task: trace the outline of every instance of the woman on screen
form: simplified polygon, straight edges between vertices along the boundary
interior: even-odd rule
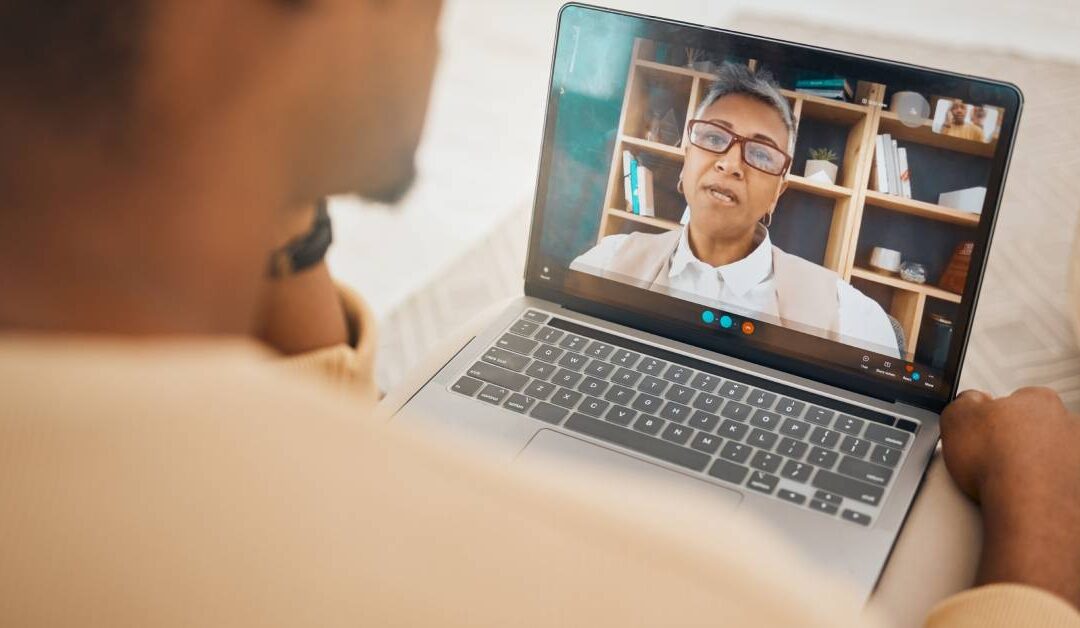
[[[572,263],[571,268],[682,297],[700,297],[705,304],[721,303],[737,309],[779,320],[783,325],[815,333],[898,357],[897,333],[882,307],[828,269],[780,250],[771,243],[768,229],[779,199],[786,188],[784,177],[790,167],[795,143],[795,123],[789,104],[769,76],[732,63],[722,66],[718,79],[688,124],[689,140],[678,186],[690,210],[688,227],[661,234],[636,233],[609,235]]]

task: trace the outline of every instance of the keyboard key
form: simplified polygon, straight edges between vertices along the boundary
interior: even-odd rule
[[[836,505],[840,505],[843,499],[839,496],[819,489],[814,495],[815,499]]]
[[[777,411],[788,416],[798,417],[801,414],[805,406],[804,402],[794,400],[785,396],[779,402],[776,407]]]
[[[695,390],[676,384],[672,384],[664,395],[666,399],[685,405],[689,404],[696,392]]]
[[[806,443],[798,441],[788,437],[784,437],[776,448],[776,452],[784,456],[798,460],[801,459],[809,447]]]
[[[530,361],[530,358],[508,351],[494,347],[486,352],[482,357],[483,361],[511,370],[519,372],[524,370]]]
[[[624,368],[619,368],[611,378],[613,382],[625,386],[634,386],[642,376],[641,373]]]
[[[801,506],[806,500],[806,496],[797,492],[786,489],[781,489],[777,492],[777,496],[782,499]]]
[[[850,456],[858,458],[863,458],[870,449],[870,442],[866,440],[857,438],[853,436],[846,436],[843,440],[840,446],[840,451]]]
[[[737,401],[741,401],[750,389],[745,385],[730,381],[727,381],[720,387],[719,392],[720,395]]]
[[[875,464],[853,458],[848,456],[844,456],[836,470],[840,473],[865,481],[882,486],[887,485],[892,476],[892,470]]]
[[[810,437],[810,442],[825,448],[833,448],[839,442],[840,434],[822,427],[816,427],[813,431]]]
[[[757,451],[754,455],[750,463],[753,468],[770,473],[775,473],[780,467],[782,461],[781,457],[774,454],[763,451]]]
[[[525,371],[525,374],[531,377],[545,380],[555,372],[557,367],[555,365],[544,362],[535,359]]]
[[[749,423],[754,426],[770,430],[775,430],[779,424],[781,415],[763,410],[757,410]]]
[[[585,374],[602,379],[607,379],[610,374],[617,368],[614,365],[594,359],[587,365],[583,371]]]
[[[717,433],[722,436],[730,440],[738,441],[744,439],[743,438],[750,429],[747,425],[729,420],[724,420]]]
[[[871,517],[865,514],[847,509],[841,513],[842,518],[867,527],[871,521]]]
[[[611,404],[607,402],[594,397],[586,397],[578,409],[581,413],[600,418]]]
[[[624,405],[628,405],[636,393],[632,390],[618,385],[613,385],[604,396],[605,399],[614,403]]]
[[[826,502],[816,499],[812,499],[809,505],[811,509],[825,514],[834,515],[837,513],[838,509],[837,505]]]
[[[564,352],[564,350],[547,344],[542,344],[532,355],[537,359],[545,362],[554,363]]]
[[[479,380],[465,376],[462,376],[452,387],[452,391],[468,396],[473,396],[483,386],[483,382]]]
[[[835,464],[839,457],[839,453],[817,447],[813,447],[810,451],[807,457],[807,461],[813,465],[827,469],[831,469]]]
[[[715,453],[719,447],[722,438],[702,432],[698,432],[695,436],[690,446],[695,449],[711,454]]]
[[[643,373],[654,376],[659,376],[664,370],[668,364],[664,361],[649,357],[644,357],[637,366],[637,370]]]
[[[498,405],[510,393],[507,389],[491,384],[489,384],[479,393],[478,398],[488,403]]]
[[[652,395],[640,394],[634,401],[632,405],[633,408],[639,411],[647,413],[657,412],[662,405],[661,399]]]
[[[742,483],[750,471],[748,468],[722,459],[717,459],[709,469],[708,474],[717,478],[737,485]]]
[[[566,369],[559,369],[551,379],[552,383],[569,388],[573,387],[582,379],[583,375]]]
[[[536,332],[539,329],[540,325],[534,322],[526,320],[518,320],[510,329],[511,332],[523,336],[530,336]]]
[[[884,493],[884,488],[862,482],[821,468],[814,476],[810,485],[863,503],[878,506]]]
[[[549,423],[558,425],[570,413],[564,409],[545,402],[539,402],[529,414],[532,417]]]
[[[677,365],[671,365],[666,371],[663,376],[663,378],[669,381],[681,384],[688,384],[693,376],[693,372],[691,369]]]
[[[771,449],[778,439],[778,435],[774,433],[762,430],[758,428],[754,428],[751,432],[746,442],[752,446],[764,449]]]
[[[912,433],[916,433],[918,429],[918,423],[910,420],[904,419],[897,419],[896,423],[896,427],[904,431]]]
[[[662,418],[679,423],[685,422],[691,416],[691,411],[689,407],[672,402],[667,402],[659,414]]]
[[[570,334],[565,337],[559,342],[559,346],[567,350],[574,352],[579,352],[590,343],[589,339],[581,336]]]
[[[519,393],[513,393],[504,404],[504,407],[519,413],[525,413],[535,400]]]
[[[605,392],[609,385],[608,383],[593,377],[586,377],[577,388],[577,390],[586,394],[596,396],[600,396]]]
[[[883,445],[876,445],[870,457],[871,462],[890,467],[895,467],[901,459],[901,451],[887,447]]]
[[[746,402],[755,407],[766,409],[770,409],[775,402],[777,396],[773,393],[768,392],[757,389],[753,389],[746,400]]]
[[[638,431],[651,435],[655,435],[659,433],[665,422],[657,417],[649,415],[641,415],[634,424],[634,429]]]
[[[528,310],[523,314],[523,318],[535,322],[542,324],[549,320],[549,315],[539,312],[535,310]]]
[[[780,474],[785,478],[798,482],[805,483],[811,476],[813,469],[810,465],[792,460],[788,460]]]
[[[721,382],[721,378],[716,376],[704,373],[698,373],[691,382],[690,386],[706,393],[712,393]]]
[[[606,360],[615,350],[614,346],[598,341],[593,341],[584,351],[584,355],[600,360]]]
[[[786,419],[780,427],[780,433],[795,439],[803,439],[810,431],[810,424],[800,421],[792,419]]]
[[[534,337],[535,339],[543,343],[552,344],[558,341],[564,334],[564,332],[550,327],[543,327]]]
[[[560,388],[555,393],[551,401],[553,403],[557,405],[571,410],[583,396],[582,394],[565,388]]]
[[[527,356],[541,343],[509,333],[503,335],[495,344],[502,349],[515,352]]]
[[[573,414],[565,425],[567,429],[615,444],[661,460],[697,471],[703,471],[708,464],[710,457],[706,454],[632,431],[579,414]]]
[[[631,410],[625,407],[617,405],[615,405],[610,408],[605,417],[609,421],[624,426],[629,426],[633,419],[637,416],[637,412]]]
[[[529,384],[523,391],[524,394],[538,399],[545,400],[553,393],[556,388],[554,384],[537,380],[533,380]]]
[[[746,483],[747,487],[763,493],[770,494],[774,491],[779,481],[779,477],[760,471],[753,471]]]
[[[632,368],[640,358],[640,354],[621,349],[613,354],[611,361],[620,367],[627,368]]]
[[[741,463],[745,463],[750,456],[752,448],[744,444],[729,441],[724,446],[720,454],[720,457],[733,462]]]
[[[637,389],[642,392],[652,395],[660,395],[667,388],[668,383],[655,377],[647,376],[638,384]]]
[[[716,428],[720,421],[719,417],[715,415],[700,411],[696,411],[691,417],[688,422],[689,425],[697,429],[711,432]]]
[[[557,362],[561,366],[575,371],[579,371],[586,365],[587,358],[579,353],[568,352]]]
[[[669,423],[662,433],[661,437],[666,440],[680,444],[685,444],[689,439],[693,432],[693,430],[684,426],[671,423]]]
[[[733,401],[728,401],[725,404],[721,412],[721,416],[739,421],[746,421],[749,417],[753,409],[750,406]]]
[[[805,420],[815,424],[827,427],[831,422],[836,412],[815,406],[811,406],[806,413]]]
[[[872,423],[867,426],[864,437],[869,440],[898,449],[905,448],[910,439],[911,433],[899,430],[886,426],[874,423]]]
[[[837,430],[857,437],[861,432],[866,421],[847,415],[841,414],[836,420],[833,427]]]
[[[520,392],[528,382],[529,378],[519,373],[515,373],[499,367],[482,362],[477,362],[468,370],[467,375],[473,378],[511,390],[516,392]]]
[[[712,413],[718,412],[724,400],[720,397],[703,392],[699,394],[693,403],[694,407],[701,410]]]

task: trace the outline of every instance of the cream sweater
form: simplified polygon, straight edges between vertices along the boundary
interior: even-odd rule
[[[710,521],[711,535],[690,534],[705,524],[676,503],[608,496],[598,482],[569,493],[517,470],[487,468],[428,437],[410,435],[371,419],[373,324],[362,305],[351,310],[364,333],[359,347],[341,347],[296,359],[283,371],[265,349],[245,340],[141,341],[123,338],[0,336],[0,626],[494,626],[819,626],[888,625],[880,618],[857,615],[857,603],[842,585],[822,577],[755,524]],[[1035,589],[1005,585],[975,589],[942,602],[926,621],[929,626],[1080,626],[1080,615],[1064,601]],[[353,393],[333,395],[326,382]]]

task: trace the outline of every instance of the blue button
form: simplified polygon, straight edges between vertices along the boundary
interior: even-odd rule
[[[712,324],[716,318],[714,312],[706,310],[702,314],[702,319],[704,323],[708,324]]]
[[[912,380],[917,382],[921,380],[921,374],[918,372],[913,372],[911,378],[912,376]]]
[[[730,329],[734,325],[734,321],[731,317],[727,315],[723,315],[720,319],[720,326],[726,329]]]

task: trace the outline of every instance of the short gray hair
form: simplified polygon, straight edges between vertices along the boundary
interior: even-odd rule
[[[768,71],[752,71],[745,65],[726,62],[720,67],[716,78],[696,112],[695,117],[701,119],[709,107],[722,97],[739,94],[751,97],[773,108],[781,118],[789,133],[787,152],[794,156],[796,137],[796,125],[793,113],[787,100],[780,92],[779,86]]]

